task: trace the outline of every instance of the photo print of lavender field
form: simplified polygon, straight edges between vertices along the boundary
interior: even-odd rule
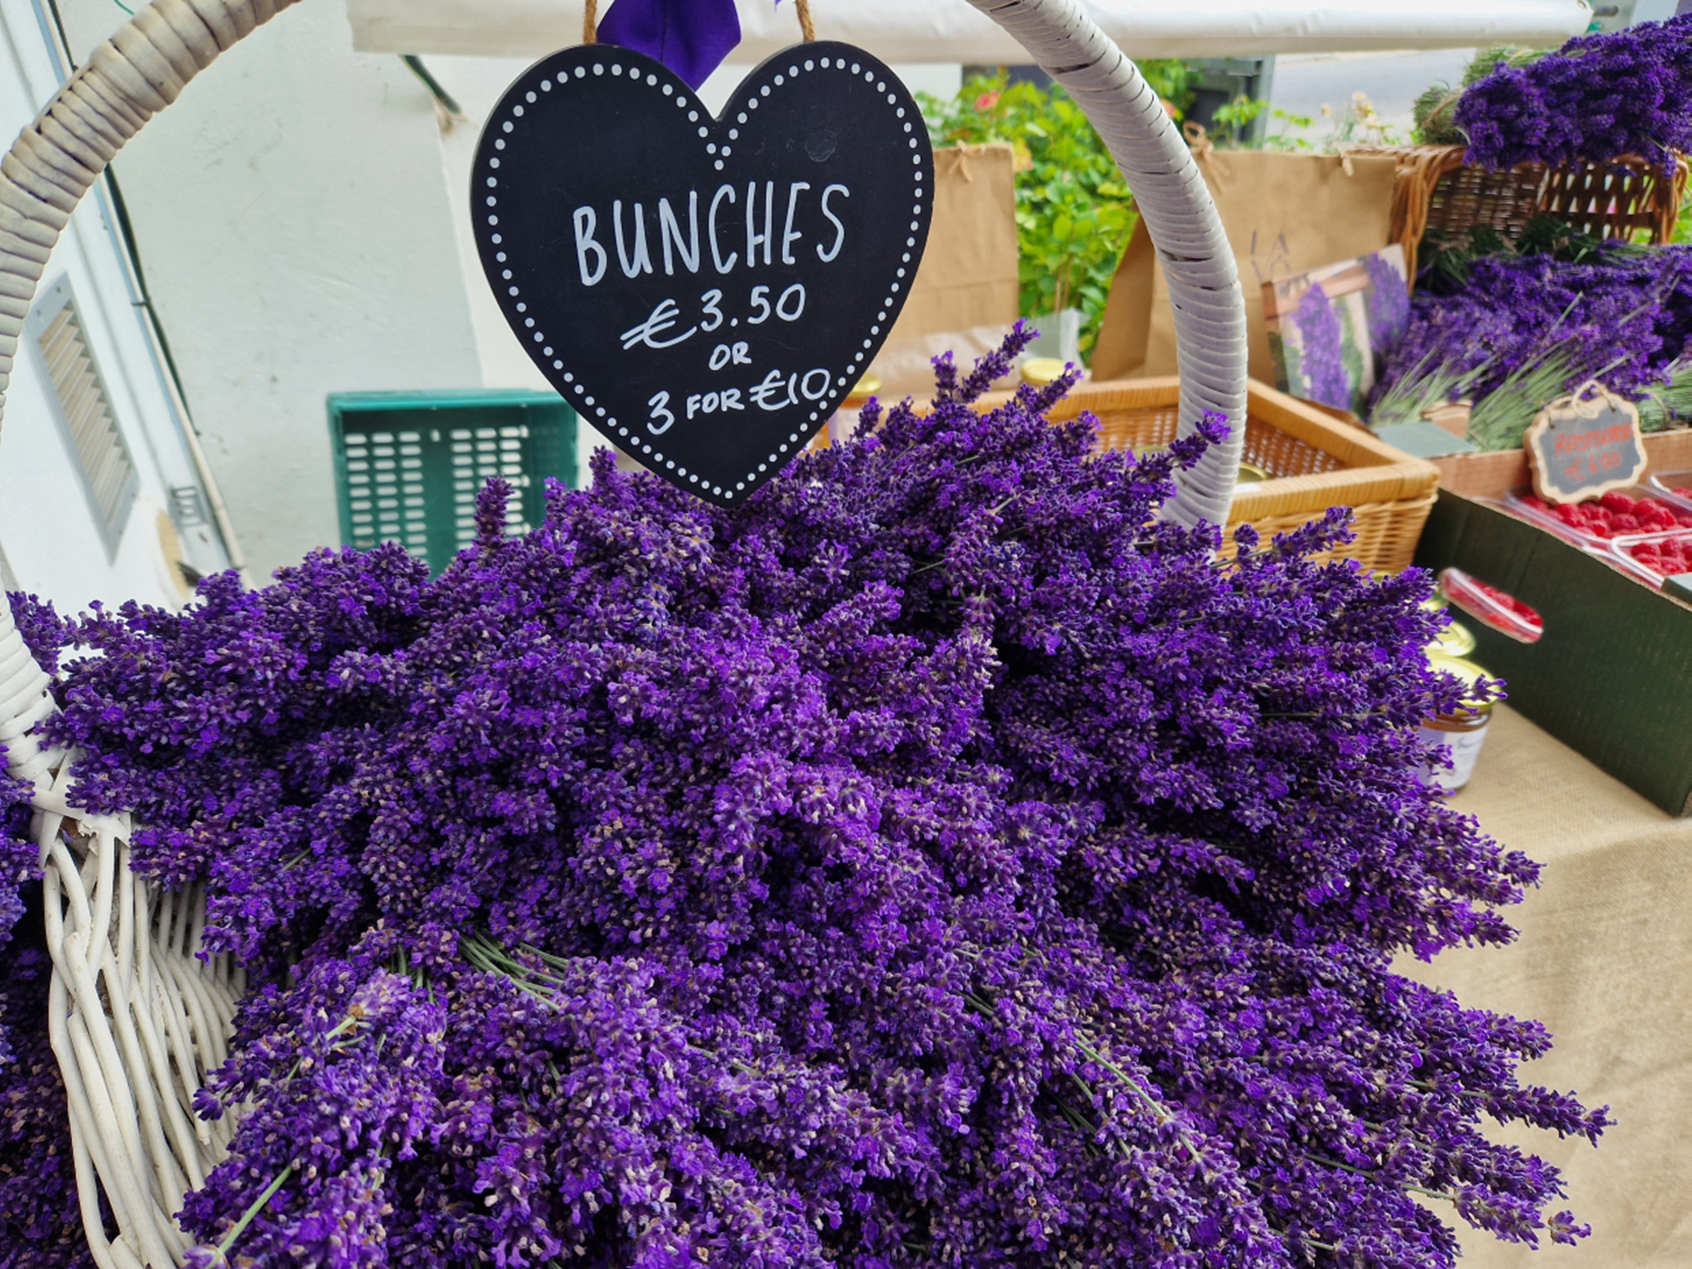
[[[1267,329],[1278,387],[1291,395],[1358,414],[1378,378],[1384,358],[1404,335],[1409,316],[1409,298],[1403,249],[1395,243],[1382,251],[1263,283],[1263,292]]]

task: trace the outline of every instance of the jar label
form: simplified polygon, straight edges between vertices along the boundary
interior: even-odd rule
[[[1464,731],[1440,730],[1425,724],[1419,728],[1419,737],[1430,750],[1446,749],[1451,763],[1450,769],[1430,763],[1423,768],[1422,779],[1450,793],[1459,790],[1469,782],[1488,730],[1488,725]]]

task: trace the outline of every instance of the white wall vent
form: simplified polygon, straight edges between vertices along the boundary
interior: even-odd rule
[[[109,555],[115,554],[138,489],[138,476],[117,421],[76,306],[68,277],[62,276],[42,293],[26,321],[26,333],[41,353],[56,417],[82,474],[85,493]]]

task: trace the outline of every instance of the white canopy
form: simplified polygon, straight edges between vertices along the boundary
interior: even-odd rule
[[[1083,5],[1109,36],[1135,58],[1253,56],[1274,53],[1478,47],[1493,44],[1549,45],[1585,31],[1593,13],[1582,0],[1087,0]],[[580,39],[583,0],[346,0],[357,50],[371,52],[464,54],[537,58]],[[996,25],[961,0],[811,0],[818,36],[857,44],[890,63],[959,62],[970,64],[1010,64],[1029,61],[1029,55]],[[793,0],[737,0],[744,38],[729,60],[754,63],[799,40]]]

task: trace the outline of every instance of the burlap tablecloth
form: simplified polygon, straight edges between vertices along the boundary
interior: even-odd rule
[[[1532,1082],[1578,1092],[1588,1105],[1609,1104],[1616,1122],[1597,1146],[1496,1124],[1489,1135],[1529,1149],[1562,1169],[1575,1215],[1592,1226],[1592,1236],[1575,1248],[1545,1245],[1538,1251],[1499,1242],[1456,1221],[1465,1249],[1464,1265],[1473,1269],[1653,1269],[1692,1266],[1692,867],[1692,820],[1674,820],[1512,711],[1500,705],[1474,776],[1452,805],[1477,816],[1488,833],[1544,864],[1540,887],[1508,914],[1521,936],[1510,948],[1448,950],[1429,965],[1405,959],[1402,971],[1455,992],[1463,1003],[1541,1020],[1555,1036],[1555,1051],[1522,1071]]]

